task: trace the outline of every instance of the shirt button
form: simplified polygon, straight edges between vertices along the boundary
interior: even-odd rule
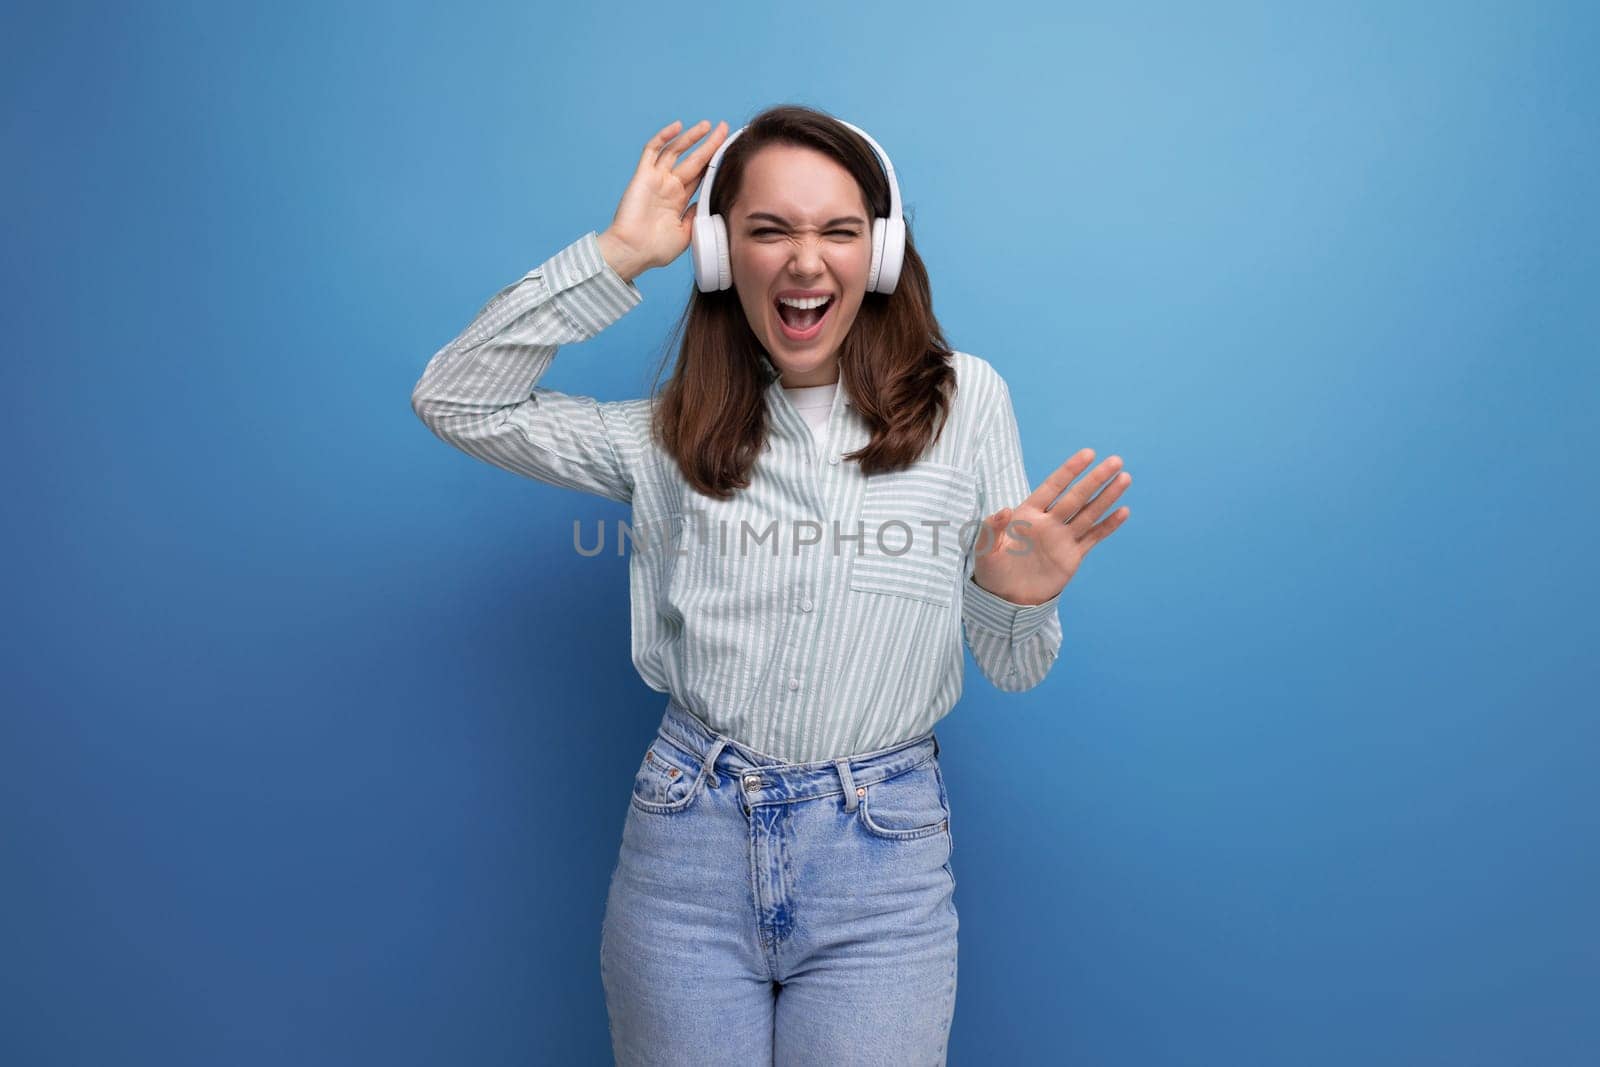
[[[791,691],[796,690],[800,687],[800,681],[796,678],[790,678],[787,683],[788,687]]]
[[[813,610],[814,604],[809,598],[803,598],[800,604],[800,607],[803,612],[809,612]]]
[[[839,455],[835,454],[830,454],[827,461],[832,465],[837,465],[840,461]]]

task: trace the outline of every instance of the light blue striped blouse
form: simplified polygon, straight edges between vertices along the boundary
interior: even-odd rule
[[[412,394],[413,410],[435,435],[480,460],[545,483],[577,489],[632,505],[629,547],[633,663],[646,684],[694,712],[712,728],[762,753],[798,763],[875,751],[925,733],[955,705],[963,688],[962,633],[984,675],[1001,690],[1021,691],[1039,684],[1056,659],[1062,638],[1057,599],[1031,606],[1012,604],[972,582],[972,543],[982,518],[1030,494],[1008,385],[989,363],[973,354],[954,353],[958,388],[945,430],[912,468],[868,477],[842,455],[865,445],[871,435],[842,388],[836,391],[827,425],[815,435],[785,394],[777,370],[767,357],[769,433],[746,488],[723,502],[694,491],[650,434],[651,399],[607,402],[537,386],[560,346],[591,338],[643,300],[642,293],[606,264],[592,230],[495,295],[464,330],[431,358]]]

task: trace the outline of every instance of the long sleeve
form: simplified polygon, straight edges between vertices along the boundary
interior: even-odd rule
[[[623,413],[629,402],[609,403],[535,386],[561,345],[590,339],[644,299],[639,289],[616,274],[601,254],[595,232],[589,232],[495,295],[463,331],[430,359],[412,393],[413,412],[437,437],[482,461],[552,485],[573,488],[625,503],[632,500],[635,481],[632,467],[643,449],[636,424]]]
[[[963,582],[962,615],[966,640],[982,673],[1000,690],[1012,692],[1028,690],[1042,682],[1057,658],[1062,641],[1058,595],[1039,605],[1018,605],[987,591],[971,579],[970,562],[967,582]],[[1032,491],[1023,462],[1019,432],[1009,392],[1005,381],[996,377],[995,409],[978,447],[977,464],[980,517],[986,517],[1005,507],[1020,504]]]

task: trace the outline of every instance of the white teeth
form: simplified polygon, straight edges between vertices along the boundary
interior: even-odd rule
[[[831,297],[824,296],[804,299],[798,298],[782,297],[778,298],[778,302],[795,308],[808,309],[820,307],[828,303]]]

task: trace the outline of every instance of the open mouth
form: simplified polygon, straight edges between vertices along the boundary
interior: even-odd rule
[[[825,305],[811,309],[800,309],[775,300],[774,303],[782,332],[787,339],[794,342],[808,341],[818,336],[832,312],[837,301],[835,297],[830,297]]]

